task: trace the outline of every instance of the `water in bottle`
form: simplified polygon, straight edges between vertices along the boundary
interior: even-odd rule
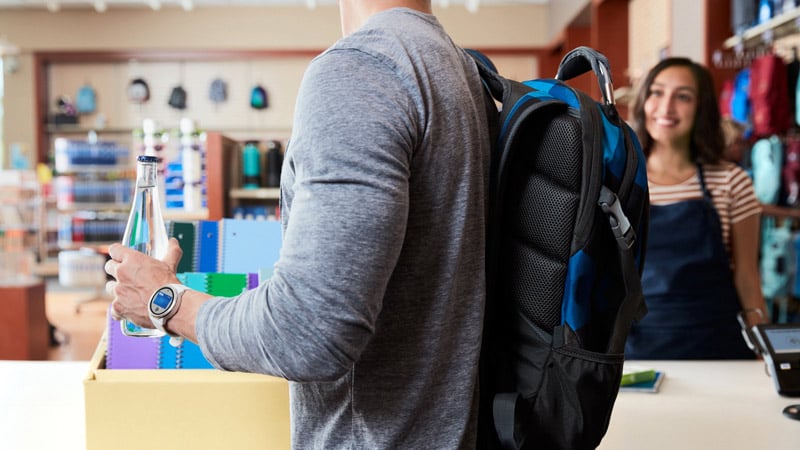
[[[166,253],[168,245],[168,237],[162,213],[157,181],[158,157],[144,155],[137,158],[137,175],[133,202],[122,240],[122,244],[158,259],[163,259]],[[159,337],[164,335],[159,330],[140,327],[127,320],[123,320],[121,324],[123,334],[130,336],[140,336]]]

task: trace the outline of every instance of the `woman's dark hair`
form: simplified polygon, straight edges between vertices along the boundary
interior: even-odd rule
[[[670,57],[661,61],[650,70],[641,85],[634,102],[633,111],[633,127],[642,145],[645,155],[649,156],[653,141],[646,129],[645,120],[644,104],[650,94],[650,89],[653,81],[660,72],[671,67],[685,67],[689,69],[697,83],[698,93],[697,109],[692,131],[690,146],[690,155],[693,161],[704,163],[716,163],[721,159],[724,151],[724,137],[721,124],[721,116],[712,78],[707,69],[687,58],[679,57]]]

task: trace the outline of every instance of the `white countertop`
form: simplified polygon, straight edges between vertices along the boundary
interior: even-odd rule
[[[64,450],[85,449],[85,426],[83,382],[89,372],[89,361],[67,362],[41,361],[0,361],[0,449],[15,450],[32,450],[55,449]]]
[[[636,366],[650,367],[664,372],[666,376],[658,393],[620,392],[616,402],[609,429],[599,448],[611,450],[642,449],[687,449],[800,450],[800,421],[787,418],[782,413],[784,407],[791,404],[800,404],[800,398],[781,397],[776,391],[772,379],[766,374],[764,362],[758,361],[635,361]]]
[[[779,450],[800,450],[800,421],[788,419],[782,415],[783,408],[790,404],[800,404],[800,398],[786,398],[778,395],[761,362],[755,361],[690,362],[686,361],[637,361],[636,365],[652,367],[665,372],[666,376],[659,393],[620,392],[607,434],[599,448],[611,450],[641,449],[707,449],[716,448],[750,450],[760,449]],[[60,450],[85,449],[85,426],[83,382],[89,371],[89,362],[0,361],[0,449],[17,450],[38,450],[51,448]]]

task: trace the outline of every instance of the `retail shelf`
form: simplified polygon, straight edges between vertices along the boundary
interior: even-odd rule
[[[770,43],[779,38],[797,32],[800,27],[800,6],[787,12],[780,14],[765,22],[747,29],[740,35],[733,36],[724,41],[723,46],[728,49],[747,47],[755,47],[766,43]]]
[[[92,203],[76,202],[66,205],[59,205],[57,209],[61,212],[68,212],[85,211],[89,210],[94,211],[127,211],[130,207],[130,202],[122,203],[101,203],[103,202]]]
[[[47,133],[60,134],[86,134],[93,131],[100,135],[105,134],[129,134],[133,133],[134,129],[129,127],[104,127],[100,128],[94,127],[88,127],[75,124],[47,124],[46,129]]]
[[[248,189],[240,188],[238,189],[231,189],[228,195],[232,198],[239,199],[277,200],[280,198],[280,188],[264,188]]]
[[[163,210],[163,218],[166,220],[180,221],[184,221],[207,220],[209,216],[208,209],[203,209],[195,211],[188,211],[180,209],[168,209]]]

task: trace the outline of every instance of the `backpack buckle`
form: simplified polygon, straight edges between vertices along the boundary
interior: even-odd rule
[[[624,249],[630,249],[633,245],[636,238],[635,233],[627,217],[623,211],[618,196],[612,190],[605,186],[602,186],[598,203],[604,213],[608,216],[610,225],[619,246]]]

